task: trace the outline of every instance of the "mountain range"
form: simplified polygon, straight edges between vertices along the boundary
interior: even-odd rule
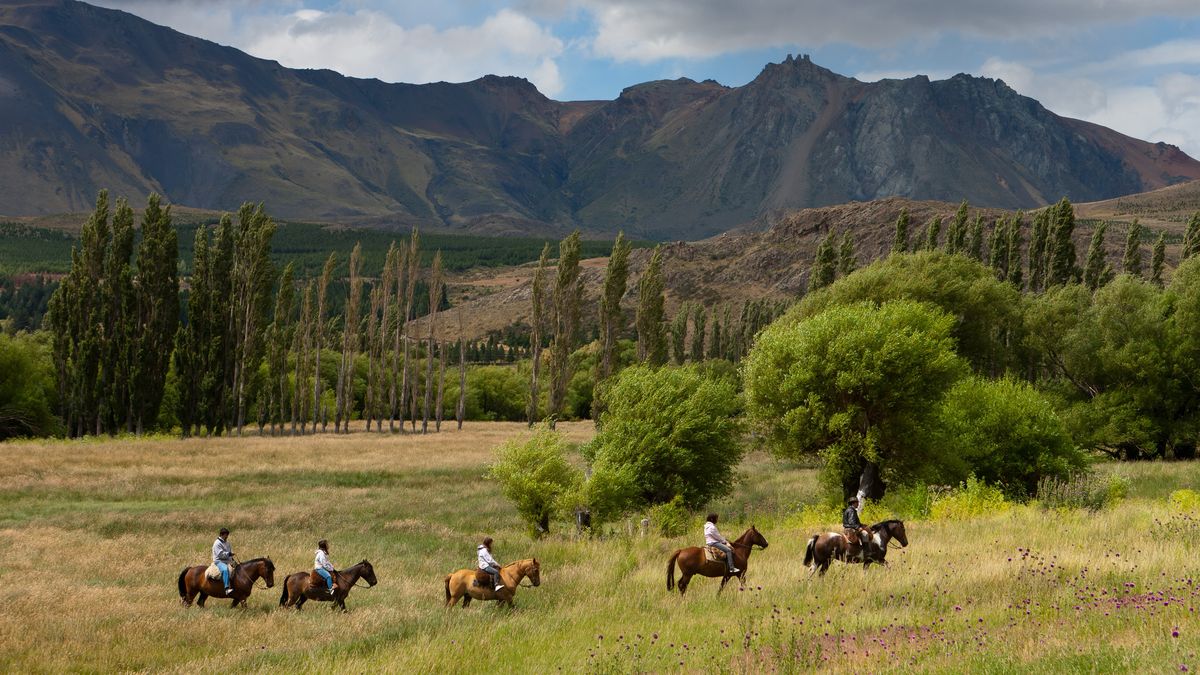
[[[151,190],[192,208],[231,210],[244,201],[265,201],[270,212],[288,218],[484,233],[558,234],[576,227],[599,235],[622,229],[639,239],[698,239],[792,209],[898,196],[1003,208],[1036,207],[1066,195],[1077,201],[1102,200],[1200,178],[1200,163],[1170,144],[1142,142],[1097,125],[1056,115],[998,80],[960,75],[939,82],[923,77],[865,83],[821,68],[804,55],[767,65],[753,81],[739,87],[681,79],[632,85],[612,101],[554,102],[521,78],[489,76],[467,83],[399,84],[347,77],[331,71],[291,69],[118,12],[70,0],[15,0],[0,6],[0,192],[0,214],[26,215],[86,210],[101,187],[140,201]]]

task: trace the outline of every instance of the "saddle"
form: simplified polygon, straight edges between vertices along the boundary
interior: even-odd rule
[[[214,563],[205,569],[204,577],[210,580],[219,580],[223,578],[219,567]]]
[[[704,546],[703,549],[705,553],[706,561],[713,562],[719,562],[724,563],[726,558],[725,552],[712,546]]]
[[[472,584],[474,586],[490,590],[494,588],[492,575],[483,570],[478,570],[477,568]]]
[[[327,588],[325,580],[315,568],[310,572],[309,581],[310,587],[323,589]],[[332,573],[334,581],[334,588],[338,588],[338,577],[336,573]]]

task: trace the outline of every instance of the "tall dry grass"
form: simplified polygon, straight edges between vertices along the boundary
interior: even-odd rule
[[[493,447],[525,427],[512,424],[473,424],[461,433],[396,437],[369,435],[194,440],[146,439],[0,445],[0,671],[206,670],[511,672],[760,671],[766,670],[1055,672],[1195,669],[1200,645],[1195,568],[1197,536],[1165,500],[1170,488],[1194,486],[1200,474],[1195,463],[1119,466],[1132,482],[1132,498],[1099,514],[1020,507],[965,522],[909,521],[910,548],[890,551],[888,569],[835,565],[824,579],[808,579],[800,561],[820,509],[799,510],[820,500],[815,471],[752,455],[737,492],[719,504],[729,536],[755,523],[772,544],[752,556],[746,591],[731,588],[718,598],[715,580],[696,580],[685,599],[665,590],[665,563],[672,550],[698,539],[625,536],[623,525],[604,538],[575,540],[569,530],[532,542],[497,489],[482,478]],[[243,558],[269,554],[278,566],[278,576],[309,568],[316,538],[330,539],[333,559],[344,566],[366,557],[374,563],[381,585],[353,591],[346,616],[312,604],[301,613],[276,610],[280,589],[256,590],[244,612],[214,600],[206,610],[179,607],[174,579],[183,565],[204,563],[217,528],[233,529],[232,544]],[[494,535],[501,560],[537,555],[544,565],[541,588],[520,590],[513,613],[477,604],[466,610],[444,611],[442,575],[473,562],[474,544],[484,533]],[[591,424],[562,425],[576,442],[591,437]]]

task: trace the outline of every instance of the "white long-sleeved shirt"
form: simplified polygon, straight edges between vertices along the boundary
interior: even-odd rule
[[[319,568],[324,569],[330,572],[334,572],[335,568],[328,558],[325,552],[321,549],[317,549],[315,555],[314,564],[314,568]]]
[[[213,542],[212,553],[213,563],[220,562],[227,564],[232,564],[232,551],[228,542],[219,537]]]
[[[728,545],[728,540],[721,535],[714,523],[710,522],[706,522],[704,526],[705,540],[706,545],[717,543]]]
[[[480,544],[477,548],[478,569],[484,569],[489,566],[500,567],[499,563],[493,558],[488,548]]]

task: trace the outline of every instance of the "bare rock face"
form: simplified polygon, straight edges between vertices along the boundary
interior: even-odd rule
[[[801,56],[770,64],[749,84],[735,88],[684,79],[636,84],[613,101],[561,102],[548,99],[522,78],[489,76],[468,83],[396,84],[349,78],[330,71],[293,70],[120,13],[70,0],[25,0],[0,6],[0,182],[0,214],[23,215],[85,210],[102,187],[136,199],[154,190],[183,205],[228,210],[247,200],[266,201],[273,213],[286,218],[345,220],[495,234],[559,235],[573,228],[658,240],[703,238],[747,223],[768,227],[775,212],[898,196],[1010,208],[1038,206],[1066,194],[1074,201],[1100,200],[1200,178],[1200,164],[1173,146],[1146,143],[1089,123],[1059,117],[999,81],[961,75],[939,82],[923,77],[865,83],[830,72]]]

